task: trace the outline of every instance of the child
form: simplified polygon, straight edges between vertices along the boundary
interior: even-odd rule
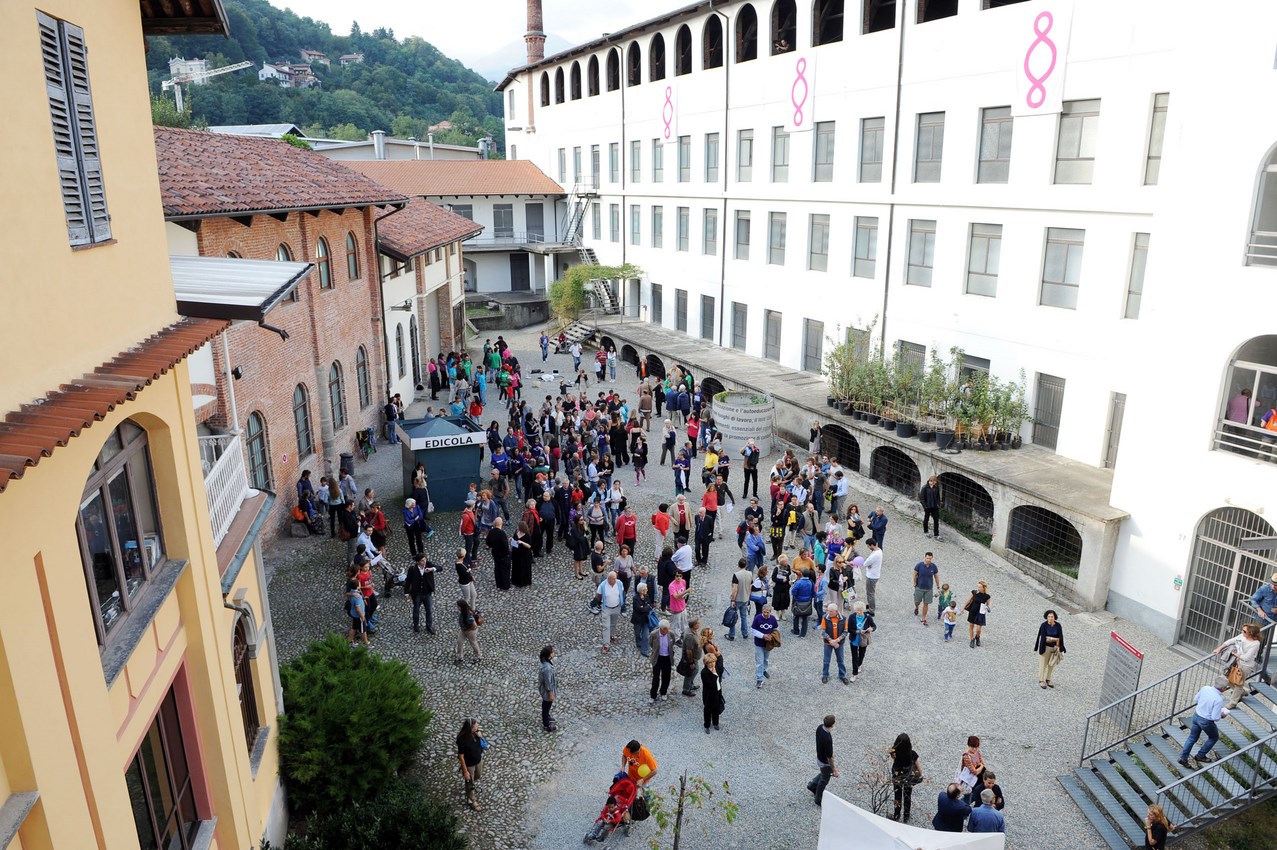
[[[949,604],[953,599],[953,594],[948,583],[941,585],[937,606],[938,610],[942,611],[949,606]]]
[[[952,637],[957,622],[958,610],[956,602],[951,597],[948,606],[942,610],[941,621],[944,626],[944,641],[948,642]]]

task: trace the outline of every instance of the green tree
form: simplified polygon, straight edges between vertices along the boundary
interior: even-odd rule
[[[183,111],[179,113],[174,100],[164,96],[152,96],[151,101],[151,118],[154,125],[169,127],[187,128],[191,126],[191,113],[190,106],[186,104]]]
[[[640,277],[643,273],[641,268],[628,263],[619,267],[604,266],[596,264],[580,264],[569,267],[561,280],[552,282],[549,289],[549,298],[552,312],[561,325],[565,325],[577,319],[586,302],[585,291],[589,280],[626,280]]]
[[[671,850],[679,850],[683,832],[687,828],[692,811],[708,809],[719,816],[729,825],[734,822],[739,812],[739,806],[733,799],[728,782],[724,780],[717,789],[708,779],[698,775],[689,775],[686,770],[679,776],[677,785],[671,784],[666,793],[651,790],[647,792],[649,809],[657,827],[656,835],[649,840],[650,850],[663,850],[662,838],[668,830],[672,842],[670,846]],[[709,829],[702,823],[701,831],[708,837]],[[728,843],[720,840],[718,844],[723,847]]]
[[[399,850],[466,850],[468,842],[460,819],[453,808],[431,797],[423,787],[412,781],[393,778],[371,797],[319,815],[309,820],[303,837],[290,836],[283,850],[349,850],[353,848],[395,848]]]
[[[350,123],[340,125],[335,125],[329,128],[326,134],[328,138],[347,141],[363,141],[367,139],[368,132]]]

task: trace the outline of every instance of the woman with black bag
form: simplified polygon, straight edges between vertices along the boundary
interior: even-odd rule
[[[913,750],[910,737],[905,733],[900,733],[889,750],[892,761],[891,776],[894,799],[894,810],[891,820],[907,822],[910,818],[912,790],[914,785],[921,783],[922,775],[918,754]]]
[[[715,731],[719,729],[719,720],[725,705],[722,689],[722,678],[717,668],[718,656],[711,652],[706,652],[703,658],[703,664],[700,673],[704,728],[706,735],[710,733],[711,723]]]

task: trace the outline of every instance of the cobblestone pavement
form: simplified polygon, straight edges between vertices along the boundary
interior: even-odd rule
[[[878,592],[877,634],[858,682],[820,684],[820,639],[791,637],[787,620],[763,690],[754,688],[752,644],[722,641],[721,618],[739,551],[731,533],[740,514],[726,515],[726,539],[713,543],[710,568],[696,568],[692,612],[716,629],[728,669],[722,730],[707,736],[702,731],[700,699],[681,696],[676,674],[668,702],[649,703],[650,666],[627,636],[609,655],[600,653],[600,620],[587,611],[593,582],[573,580],[570,556],[561,544],[534,565],[534,586],[502,593],[494,588],[490,558],[484,557],[478,575],[483,661],[479,666],[453,667],[455,578],[443,572],[436,597],[436,636],[411,633],[411,607],[401,596],[382,599],[382,626],[375,651],[408,664],[420,680],[435,720],[418,761],[430,791],[462,805],[453,740],[463,717],[478,716],[491,743],[479,796],[485,811],[463,814],[475,850],[558,850],[578,844],[602,806],[623,743],[634,737],[647,744],[660,763],[661,788],[685,769],[731,785],[741,813],[734,826],[695,811],[683,836],[685,848],[813,848],[820,816],[803,784],[815,773],[814,730],[827,712],[838,715],[834,738],[841,775],[829,789],[853,802],[864,798],[853,782],[867,755],[882,752],[900,731],[911,735],[927,780],[915,789],[913,823],[929,825],[937,794],[956,773],[967,735],[976,734],[1005,794],[1010,847],[1092,849],[1103,846],[1054,779],[1076,766],[1083,717],[1096,706],[1110,627],[1146,651],[1144,682],[1185,663],[1142,629],[1104,614],[1074,614],[988,551],[951,533],[941,543],[924,539],[913,500],[855,477],[861,488],[850,496],[865,511],[882,502],[890,519]],[[335,540],[278,540],[266,553],[280,662],[286,662],[327,630],[344,627],[340,604],[345,548]],[[988,580],[993,601],[982,647],[970,649],[961,624],[958,639],[945,644],[939,624],[923,627],[911,610],[912,565],[929,549],[961,604],[978,579]],[[1056,689],[1040,690],[1032,644],[1044,609],[1060,610],[1069,652],[1057,672]],[[558,735],[541,731],[536,687],[537,653],[548,642],[558,648]],[[647,482],[636,488],[631,467],[617,471],[646,531],[647,517],[674,491],[669,467],[656,466],[654,453]],[[396,452],[383,450],[355,469],[359,487],[376,486],[390,515],[401,488]],[[428,552],[449,570],[459,539],[456,515],[437,515]],[[541,367],[533,332],[504,334],[533,368]],[[644,847],[655,827],[650,820],[613,844]],[[407,560],[402,532],[391,538],[397,556]],[[633,373],[628,368],[617,384],[633,395]],[[550,368],[571,369],[570,358],[551,355]],[[640,543],[639,562],[651,564],[651,547]],[[739,469],[733,469],[733,490],[741,485]],[[544,396],[534,382],[529,398]]]

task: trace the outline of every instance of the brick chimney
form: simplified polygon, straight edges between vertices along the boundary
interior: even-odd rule
[[[527,0],[527,24],[528,30],[524,37],[527,47],[527,63],[531,64],[541,61],[544,57],[544,45],[546,37],[543,28],[542,0]]]

